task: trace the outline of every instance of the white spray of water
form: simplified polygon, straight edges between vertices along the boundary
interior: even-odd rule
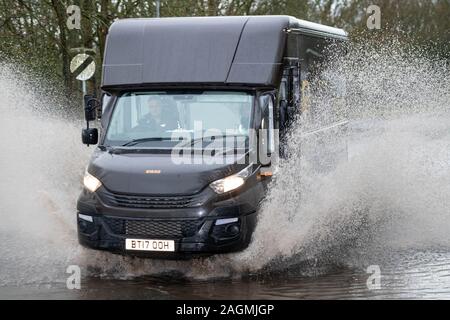
[[[370,260],[370,264],[382,264],[379,254],[403,247],[421,248],[431,246],[450,246],[447,235],[450,230],[450,121],[450,82],[449,71],[443,62],[428,60],[423,53],[410,49],[402,49],[394,40],[377,49],[367,45],[353,47],[345,60],[334,61],[325,72],[322,79],[329,79],[333,83],[345,83],[347,91],[345,103],[334,112],[331,86],[321,86],[313,92],[315,101],[320,111],[320,121],[326,122],[335,119],[336,114],[346,114],[350,120],[349,145],[350,161],[342,163],[333,172],[319,175],[310,168],[310,164],[301,153],[285,162],[264,206],[252,247],[242,254],[242,260],[250,262],[246,266],[252,270],[258,270],[275,258],[283,260],[282,267],[306,259],[327,259],[337,264],[359,264]],[[292,150],[299,150],[304,143],[300,138],[303,128],[309,125],[310,119],[300,119],[289,144]],[[349,259],[355,252],[358,258]]]
[[[346,102],[333,109],[336,100],[330,98],[331,87],[322,85],[312,93],[317,110],[316,123],[326,123],[343,114],[350,119],[349,161],[340,163],[332,172],[317,172],[305,155],[305,141],[299,138],[310,125],[311,118],[300,118],[291,134],[289,148],[293,156],[283,162],[260,213],[257,229],[250,247],[243,252],[190,261],[165,261],[136,259],[83,249],[77,245],[75,229],[75,201],[80,190],[81,175],[88,160],[89,152],[79,141],[80,122],[61,118],[51,110],[60,106],[45,99],[7,66],[0,66],[1,109],[0,130],[3,141],[1,158],[0,205],[1,266],[0,283],[63,281],[63,274],[68,264],[80,264],[92,275],[122,278],[173,271],[197,279],[235,276],[265,270],[293,268],[305,261],[314,262],[301,272],[314,273],[320,261],[350,265],[381,264],[385,253],[394,248],[449,246],[450,212],[450,81],[447,68],[440,62],[426,59],[423,52],[401,50],[397,43],[389,43],[379,48],[354,46],[346,59],[332,62],[321,79],[346,84]]]
[[[45,84],[30,80],[26,74],[18,72],[12,65],[0,65],[0,135],[2,139],[0,162],[0,236],[1,240],[0,251],[0,284],[5,283],[54,281],[56,274],[65,272],[64,266],[73,254],[75,249],[75,228],[73,211],[77,193],[80,188],[80,174],[88,159],[88,152],[79,144],[81,122],[77,123],[64,115],[64,107],[43,94],[39,87]]]

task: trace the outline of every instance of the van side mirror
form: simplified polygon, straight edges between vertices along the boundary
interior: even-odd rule
[[[261,117],[261,125],[259,126],[258,139],[258,157],[259,163],[263,166],[270,166],[272,163],[272,156],[277,156],[276,153],[278,146],[275,136],[275,130],[274,99],[273,95],[271,93],[267,93],[260,96],[259,100],[259,104]]]
[[[91,95],[85,95],[84,98],[84,107],[85,119],[87,122],[96,120],[97,118],[97,111],[100,107],[100,101],[95,98],[95,96]]]
[[[90,145],[94,145],[98,143],[98,129],[96,128],[88,128],[82,130],[82,143],[88,146]]]
[[[89,122],[97,119],[97,111],[100,107],[100,102],[96,99],[94,95],[84,95],[84,109],[85,117],[87,124],[87,128],[82,130],[82,143],[88,145],[86,146],[98,144],[98,129],[89,127]]]

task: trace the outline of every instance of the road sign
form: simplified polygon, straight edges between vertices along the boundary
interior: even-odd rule
[[[72,74],[74,74],[77,80],[84,81],[88,80],[94,75],[95,71],[95,62],[92,56],[84,53],[80,53],[75,56],[71,61],[70,66],[70,70]]]

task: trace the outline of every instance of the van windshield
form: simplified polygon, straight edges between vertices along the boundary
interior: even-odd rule
[[[132,92],[123,94],[117,100],[106,135],[105,145],[112,146],[119,146],[128,145],[134,141],[133,145],[152,146],[156,143],[166,140],[178,141],[182,137],[186,139],[195,139],[199,137],[222,136],[248,136],[250,127],[250,120],[254,97],[250,94],[245,92],[210,91],[156,92]]]

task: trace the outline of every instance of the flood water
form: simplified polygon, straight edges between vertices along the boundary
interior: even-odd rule
[[[10,65],[0,63],[0,136],[4,137],[0,157],[0,299],[350,299],[449,299],[450,294],[450,79],[447,65],[418,56],[404,57],[404,53],[394,45],[388,44],[374,52],[367,48],[358,48],[344,61],[331,66],[324,77],[346,83],[347,99],[339,112],[328,112],[332,95],[325,89],[313,93],[317,108],[315,123],[330,121],[337,114],[346,114],[350,121],[348,146],[349,158],[328,172],[317,172],[306,155],[308,147],[315,146],[314,135],[304,140],[304,131],[311,119],[299,119],[289,143],[290,157],[282,162],[259,214],[257,227],[250,247],[243,252],[185,261],[143,260],[80,248],[76,240],[75,203],[81,188],[81,180],[92,150],[80,144],[80,132],[83,122],[67,114],[65,107],[57,99],[49,100],[40,89],[45,83],[33,80]],[[66,288],[67,268],[73,264],[81,269],[81,290]],[[378,268],[381,276],[378,289],[369,280],[374,268]]]
[[[65,283],[45,283],[0,287],[0,299],[164,299],[326,299],[450,299],[450,250],[431,249],[426,251],[408,251],[392,253],[392,264],[385,264],[381,270],[380,289],[369,289],[366,282],[370,274],[365,270],[344,268],[335,266],[325,270],[318,270],[322,274],[305,276],[298,273],[295,266],[290,268],[286,273],[237,279],[191,280],[175,274],[141,277],[129,280],[107,279],[88,277],[82,280],[81,289],[68,290]]]

